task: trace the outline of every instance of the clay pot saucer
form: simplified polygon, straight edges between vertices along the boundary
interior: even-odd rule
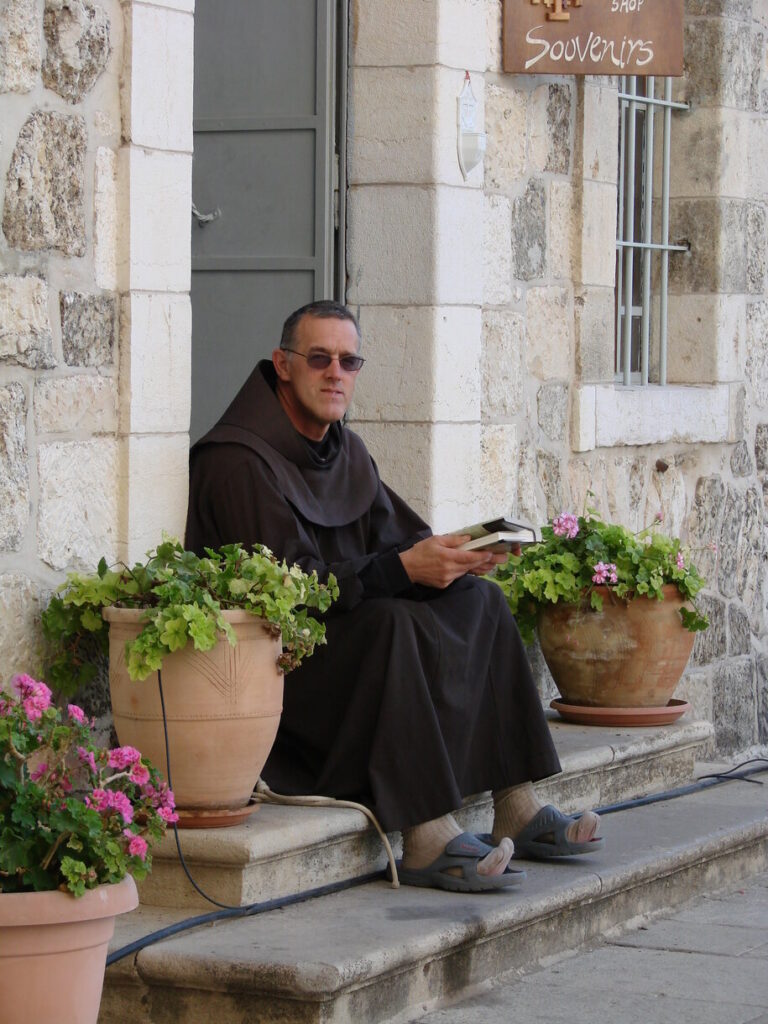
[[[583,705],[569,704],[554,698],[549,705],[565,720],[574,724],[612,726],[642,726],[671,724],[692,708],[685,700],[672,698],[667,705],[655,707],[594,707]]]
[[[260,804],[254,801],[240,808],[232,809],[199,809],[191,808],[178,810],[179,816],[178,827],[182,829],[201,828],[214,828],[227,827],[243,823],[252,814],[259,809]]]

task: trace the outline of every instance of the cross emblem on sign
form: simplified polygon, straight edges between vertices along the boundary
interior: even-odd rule
[[[548,8],[555,8],[547,12],[547,19],[555,21],[570,21],[570,14],[565,8],[569,6],[582,7],[582,0],[531,0],[532,4],[537,5],[542,4]]]

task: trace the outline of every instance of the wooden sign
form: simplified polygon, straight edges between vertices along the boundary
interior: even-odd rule
[[[534,74],[646,75],[679,76],[683,73],[683,0],[503,0],[503,69],[508,72]]]

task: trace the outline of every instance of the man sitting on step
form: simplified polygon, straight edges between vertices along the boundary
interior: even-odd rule
[[[530,783],[561,771],[516,625],[499,587],[480,578],[506,556],[458,549],[465,537],[437,535],[383,482],[361,439],[342,424],[361,366],[359,327],[353,315],[340,304],[322,300],[289,315],[271,362],[260,362],[217,425],[192,448],[187,546],[198,552],[228,543],[265,544],[282,558],[324,578],[334,573],[341,595],[326,617],[327,644],[286,678],[284,708],[277,739],[262,775],[273,791],[288,794],[319,794],[360,801],[371,807],[386,830],[403,831],[402,883],[468,891],[508,887],[524,875],[508,866],[516,844],[518,856],[556,857],[591,852],[603,845],[596,836],[599,820],[591,811],[575,819],[540,804]],[[493,791],[493,834],[484,841],[462,831],[451,814],[468,794]]]

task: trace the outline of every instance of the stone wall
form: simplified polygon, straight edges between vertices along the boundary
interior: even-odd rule
[[[354,417],[388,478],[440,529],[453,529],[472,516],[514,508],[537,521],[592,503],[604,514],[639,530],[661,512],[667,532],[684,535],[709,582],[702,602],[712,618],[711,629],[697,639],[692,663],[679,692],[716,725],[716,748],[723,753],[768,743],[764,490],[768,492],[768,393],[766,251],[768,92],[765,3],[686,1],[686,75],[676,85],[676,98],[691,101],[691,111],[673,116],[672,239],[689,241],[691,251],[671,257],[669,385],[665,389],[615,386],[614,369],[618,79],[507,75],[501,72],[501,4],[494,0],[353,2],[349,221],[350,302],[359,307],[369,362],[358,386]],[[463,183],[457,167],[455,100],[468,67],[489,138],[484,164]],[[534,657],[544,693],[551,685],[540,659]]]
[[[192,0],[161,0],[152,4],[114,0],[0,0],[0,643],[0,683],[16,671],[39,671],[41,658],[40,611],[67,569],[94,567],[100,557],[131,559],[159,540],[162,529],[181,532],[185,513],[189,380],[189,227],[191,154]]]
[[[80,0],[3,0],[0,9],[0,203],[3,218],[0,242],[0,634],[0,680],[17,670],[39,670],[39,612],[62,569],[91,566],[103,554],[115,558],[118,497],[117,413],[118,296],[114,272],[117,251],[105,223],[114,221],[114,187],[109,188],[101,169],[112,161],[121,139],[118,77],[123,44],[122,14],[119,3]]]
[[[581,511],[589,501],[607,516],[639,529],[662,512],[665,531],[684,536],[709,583],[702,599],[713,625],[697,638],[691,665],[677,693],[691,700],[697,714],[715,722],[717,750],[724,753],[768,743],[768,692],[766,676],[764,457],[766,317],[766,138],[768,119],[764,4],[711,4],[687,0],[685,30],[685,77],[676,83],[675,98],[690,102],[691,112],[673,115],[671,238],[689,243],[690,250],[670,257],[669,384],[665,389],[616,386],[613,382],[618,81],[609,79],[542,79],[500,74],[500,52],[485,79],[486,127],[491,136],[485,170],[487,234],[503,251],[485,253],[489,268],[484,295],[484,350],[496,362],[500,332],[517,351],[509,365],[525,367],[524,385],[511,381],[506,393],[518,396],[514,407],[500,406],[498,381],[484,391],[482,416],[497,422],[516,422],[520,441],[517,474],[518,509],[539,521],[564,509]],[[549,688],[546,668],[537,664],[543,688]],[[497,269],[510,263],[512,272],[499,281]],[[511,230],[494,227],[501,217]]]

